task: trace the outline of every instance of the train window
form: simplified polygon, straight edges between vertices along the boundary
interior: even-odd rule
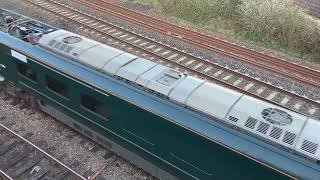
[[[81,105],[87,109],[104,117],[106,117],[107,113],[105,104],[98,100],[90,96],[84,94],[80,94],[81,98]]]
[[[65,84],[58,80],[54,78],[47,76],[46,77],[46,83],[48,88],[53,91],[64,97],[69,98],[68,88]]]
[[[17,69],[20,74],[29,79],[33,81],[36,81],[37,79],[36,73],[34,69],[33,69],[28,65],[23,63],[17,62]]]

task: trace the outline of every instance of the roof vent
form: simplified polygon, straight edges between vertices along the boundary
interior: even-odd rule
[[[50,41],[48,45],[51,46],[52,46],[58,41],[55,40],[51,40],[53,41]]]
[[[266,133],[270,126],[270,124],[260,121],[259,125],[257,129],[257,131],[263,134],[267,134]]]
[[[73,51],[73,47],[69,46],[65,49],[64,53],[65,52],[66,53],[70,53],[71,51],[72,49]]]
[[[57,42],[54,46],[54,48],[59,49],[62,44],[61,42]]]
[[[245,126],[251,129],[254,129],[255,126],[258,121],[258,120],[251,117],[249,117],[245,124]]]
[[[171,69],[170,69],[167,71],[158,79],[156,81],[161,84],[166,86],[170,86],[175,82],[182,77],[183,77],[182,73],[179,72]]]
[[[317,150],[319,145],[313,142],[306,140],[304,140],[302,144],[301,149],[309,153],[314,154],[315,154]]]
[[[279,125],[283,126],[291,124],[293,120],[292,121],[292,116],[286,112],[275,108],[267,108],[269,109],[264,109],[261,114],[264,119],[272,124]]]
[[[284,137],[282,141],[290,145],[293,145],[293,143],[296,137],[296,134],[286,131]]]
[[[78,36],[69,36],[62,39],[62,41],[63,43],[68,44],[73,44],[78,43],[83,40],[82,39],[82,38]]]
[[[62,51],[64,51],[67,47],[67,45],[63,44],[64,45],[60,46],[59,50]]]
[[[229,120],[235,122],[236,124],[239,119],[235,117],[231,116],[229,116],[228,120],[229,118]]]
[[[283,131],[283,130],[277,127],[273,126],[269,136],[276,139],[279,139]]]

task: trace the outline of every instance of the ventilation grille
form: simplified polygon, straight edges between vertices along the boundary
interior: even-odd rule
[[[266,123],[261,121],[259,124],[258,129],[257,127],[257,131],[263,134],[266,134],[267,130],[269,129],[270,125]]]
[[[74,47],[68,46],[66,50],[63,52],[70,53],[73,48]]]
[[[273,126],[269,136],[275,139],[279,139],[282,133],[282,129],[281,129],[277,127]]]
[[[315,154],[317,150],[319,145],[313,142],[306,140],[304,140],[302,144],[301,149],[309,153],[314,154]]]
[[[58,50],[66,53],[70,53],[73,49],[73,47],[67,45],[60,42],[55,41],[57,40],[54,40],[50,41],[48,45]]]
[[[258,121],[258,120],[251,117],[249,117],[245,124],[245,126],[251,129],[254,129],[255,126]]]
[[[51,40],[53,41],[50,41],[48,45],[51,46],[52,46],[58,41],[55,40]]]
[[[231,116],[229,116],[228,120],[229,118],[229,120],[235,122],[236,124],[239,119],[235,117]]]
[[[293,143],[296,137],[296,134],[294,134],[290,132],[287,132],[286,130],[284,137],[282,141],[285,143],[290,144],[288,145],[293,145]]]

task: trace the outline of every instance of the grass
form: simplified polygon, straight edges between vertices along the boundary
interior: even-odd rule
[[[130,0],[130,1],[150,6],[165,15],[173,16],[193,24],[203,29],[235,38],[243,41],[279,51],[294,57],[305,58],[320,63],[320,36],[316,36],[319,28],[312,20],[306,17],[303,11],[286,0],[200,0]]]

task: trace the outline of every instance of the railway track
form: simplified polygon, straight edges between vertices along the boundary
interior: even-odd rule
[[[251,77],[248,73],[244,73],[234,70],[229,67],[222,66],[207,59],[203,59],[153,40],[114,24],[112,24],[101,19],[54,1],[50,0],[25,0],[33,6],[76,24],[85,31],[103,40],[111,40],[115,44],[124,48],[130,51],[134,51],[141,56],[149,56],[149,60],[155,60],[168,66],[171,66],[176,69],[193,75],[199,77],[221,84],[227,87],[269,102],[315,118],[320,118],[320,100],[313,97],[304,96],[299,94],[299,92],[293,92],[276,86],[257,78]]]
[[[86,178],[82,176],[73,170],[38,147],[34,144],[30,142],[26,139],[0,123],[0,179],[6,179],[10,180],[15,179],[30,179],[34,180],[39,179],[57,179],[80,180],[85,180]]]
[[[140,13],[104,0],[73,0],[73,1],[101,11],[147,28],[174,38],[177,38],[193,45],[204,48],[247,64],[253,65],[255,66],[271,72],[317,88],[320,88],[320,71],[319,71],[278,58],[267,55],[229,42],[197,32],[185,28],[144,14]]]

